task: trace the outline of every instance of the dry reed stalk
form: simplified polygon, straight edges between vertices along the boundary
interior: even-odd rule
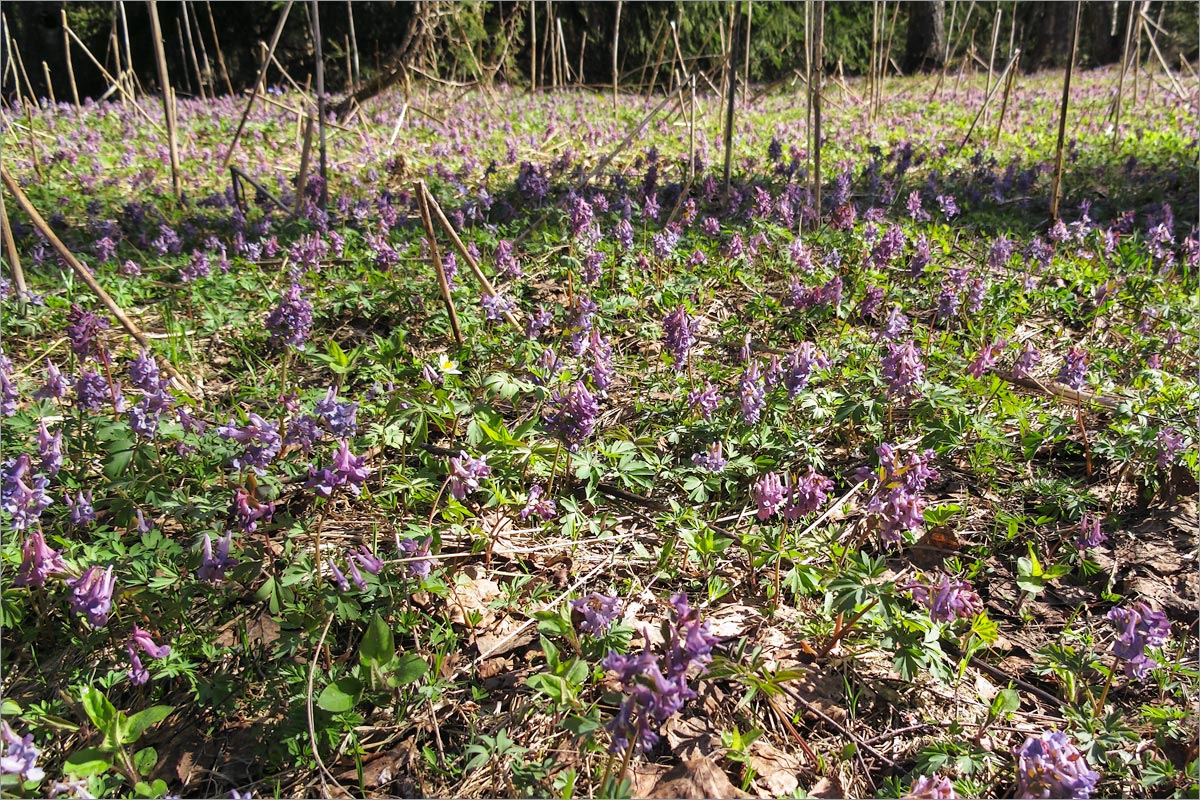
[[[1079,30],[1082,8],[1082,0],[1076,0],[1076,11],[1072,37],[1072,44],[1069,58],[1065,73],[1058,125],[1058,131],[1055,155],[1055,171],[1051,189],[1050,213],[1053,220],[1059,220],[1059,204],[1062,186],[1062,179],[1064,164],[1064,146],[1066,126],[1066,117],[1069,103],[1071,79],[1077,53],[1079,36]]]
[[[130,318],[123,311],[97,281],[91,271],[76,258],[54,232],[30,201],[18,183],[1,164],[0,179],[20,208],[29,218],[34,227],[41,233],[62,259],[83,282],[92,290],[128,333],[147,351],[152,351],[149,341]],[[167,373],[175,380],[179,388],[189,394],[196,395],[197,391],[175,368],[166,358],[159,355],[158,359]]]
[[[259,94],[262,93],[266,74],[270,63],[269,56],[273,54],[291,10],[294,0],[288,0],[284,8],[273,32],[271,42],[268,48],[268,58],[264,59],[250,96],[239,122],[222,163],[221,171],[223,172],[229,168],[235,151],[254,103]]]
[[[64,7],[61,11],[64,47],[67,71],[72,93],[73,102],[78,109],[80,102],[73,66],[70,43],[70,38],[67,32],[67,20],[66,11]]]
[[[163,128],[137,103],[136,99],[129,96],[121,78],[114,77],[96,58],[70,27],[64,28],[70,37],[100,71],[105,78],[121,95],[128,98],[134,107],[147,121],[154,129],[160,132],[165,132]]]
[[[190,7],[189,18],[194,29],[196,41],[198,45],[203,65],[203,77],[211,97],[217,97],[214,82],[214,75],[200,23],[199,18],[192,0],[185,0],[185,7]]]
[[[181,60],[184,66],[183,73],[185,86],[185,90],[188,95],[195,96],[191,81],[191,76],[187,69],[187,53],[184,43],[181,20],[176,16],[177,43],[181,54]]]
[[[300,213],[307,182],[310,164],[312,137],[314,118],[309,113],[304,129],[300,166],[297,179],[295,199],[293,213],[297,217]]]
[[[319,155],[320,174],[322,179],[319,207],[322,211],[326,210],[328,198],[328,172],[326,130],[326,103],[324,79],[323,45],[320,31],[319,8],[318,0],[312,0],[311,20],[316,62],[315,74],[318,109]]]
[[[725,151],[723,171],[724,191],[724,202],[728,205],[731,185],[733,128],[735,123],[735,111],[738,75],[738,67],[737,63],[741,41],[738,35],[740,31],[742,15],[740,3],[735,5],[733,23],[730,34],[731,48],[730,61],[728,69],[729,81],[724,136],[724,147]]]
[[[41,63],[43,70],[44,78],[46,83],[48,96],[52,106],[57,105],[49,68],[47,62],[43,60]]]
[[[431,260],[433,264],[438,282],[440,293],[448,314],[455,342],[460,349],[464,343],[450,288],[443,264],[430,211],[428,198],[429,193],[423,180],[418,180],[416,193],[422,222],[425,229]]]
[[[360,60],[353,14],[352,0],[347,0],[348,23],[349,33],[350,48],[352,55],[353,78],[351,85],[356,87],[360,79]]]
[[[1020,49],[1018,48],[1012,55],[1013,62],[1006,81],[1002,101],[999,119],[995,131],[993,138],[993,146],[995,146],[1001,134],[1008,106],[1010,94],[1018,72],[1019,66]]]
[[[612,97],[614,112],[617,108],[618,88],[619,79],[618,68],[618,50],[621,16],[623,4],[623,0],[618,0],[616,7],[616,16],[614,27],[611,59],[612,63]]]
[[[422,182],[423,192],[428,208],[445,231],[455,248],[462,257],[486,293],[493,297],[498,296],[498,292],[482,271],[477,261],[465,246],[449,221],[446,217],[437,201]],[[519,328],[519,323],[512,311],[504,311],[503,316],[511,324]]]
[[[234,93],[226,66],[218,36],[210,0],[205,0],[206,11],[209,20],[217,56],[219,67],[228,92],[231,97]]]
[[[157,9],[157,0],[148,0],[151,24],[151,31],[158,74],[162,95],[167,132],[173,191],[176,201],[182,200],[182,188],[179,164],[178,144],[175,120],[171,99],[171,86],[167,68],[160,24]]]
[[[536,15],[536,0],[530,0],[530,31],[531,35],[530,68],[531,92],[536,92],[538,85],[537,62],[537,38]]]
[[[14,236],[7,213],[2,191],[0,193],[0,235],[2,235],[4,250],[16,289],[18,310],[23,312],[28,292],[24,274]]]
[[[817,0],[814,20],[816,29],[815,34],[815,42],[814,65],[816,69],[816,79],[813,85],[813,107],[814,119],[812,156],[814,165],[813,174],[815,206],[818,219],[820,218],[822,207],[821,154],[821,111],[824,69],[823,71],[823,46],[824,28],[823,24],[824,0]]]
[[[188,9],[188,2],[184,0],[181,5],[183,24],[186,34],[187,53],[190,58],[195,75],[198,92],[202,100],[207,100],[208,96],[204,86],[204,79],[192,32],[191,21]]]

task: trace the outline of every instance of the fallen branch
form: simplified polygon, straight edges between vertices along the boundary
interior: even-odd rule
[[[416,188],[420,214],[427,236],[431,260],[434,266],[439,285],[439,289],[448,314],[456,344],[461,348],[464,343],[449,284],[442,261],[430,212],[427,189],[424,180],[419,180]]]
[[[0,166],[0,178],[21,209],[30,219],[35,228],[40,232],[79,278],[94,292],[127,332],[147,351],[152,352],[149,341],[134,323],[99,284],[91,271],[76,258],[37,211],[17,182],[6,169]],[[158,359],[165,370],[182,391],[195,396],[200,394],[175,368],[165,357],[158,355]]]

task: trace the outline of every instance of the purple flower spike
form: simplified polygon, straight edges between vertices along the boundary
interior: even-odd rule
[[[34,399],[61,399],[65,397],[69,389],[68,381],[57,366],[52,361],[46,360],[46,380],[44,385],[33,393]]]
[[[1083,756],[1065,734],[1059,731],[1045,731],[1040,736],[1027,738],[1023,745],[1014,751],[1017,758],[1017,798],[1089,798],[1100,776],[1097,772],[1091,770]]]
[[[462,452],[459,456],[450,458],[450,473],[448,481],[448,487],[453,497],[458,500],[463,500],[471,493],[479,489],[481,479],[490,476],[491,471],[486,462],[486,454],[475,459]]]
[[[152,658],[162,658],[169,654],[171,649],[169,645],[159,645],[154,642],[150,633],[140,628],[135,623],[131,636],[131,643],[143,651]]]
[[[957,800],[958,796],[950,779],[946,777],[921,776],[913,782],[908,793],[900,800]]]
[[[51,549],[47,544],[41,531],[35,529],[28,537],[23,546],[23,558],[12,584],[17,588],[27,586],[39,588],[44,586],[46,578],[51,574],[65,572],[66,568],[59,551]]]
[[[372,574],[377,575],[382,572],[384,565],[383,561],[376,556],[366,544],[359,546],[356,550],[351,553],[349,557],[352,560],[357,561],[361,568]]]
[[[937,584],[913,582],[902,587],[911,593],[913,600],[929,609],[931,620],[946,622],[959,618],[972,618],[983,610],[982,599],[974,592],[970,581],[953,579],[948,576],[943,576]]]
[[[786,488],[778,475],[773,472],[769,472],[753,484],[751,491],[752,496],[758,507],[757,514],[758,519],[765,521],[782,508],[787,499],[788,493]]]
[[[543,498],[544,488],[540,485],[535,485],[530,489],[527,503],[520,513],[520,518],[523,522],[531,516],[536,516],[545,521],[553,519],[556,515],[556,505],[553,499]]]
[[[711,420],[713,414],[719,406],[721,401],[721,395],[718,389],[710,383],[706,382],[703,388],[692,390],[687,397],[688,408],[694,413],[698,413],[703,420]]]
[[[685,307],[681,304],[676,310],[665,317],[663,323],[663,340],[666,348],[671,357],[676,370],[683,370],[686,366],[689,352],[695,341],[694,336],[698,323],[687,315]]]
[[[64,499],[70,511],[69,515],[71,524],[81,527],[95,521],[96,517],[93,506],[93,498],[91,490],[85,492],[79,492],[73,501],[69,494]]]
[[[723,453],[723,447],[722,443],[718,441],[708,445],[706,452],[693,454],[691,458],[693,464],[711,473],[719,473],[723,471],[728,462]]]
[[[1101,531],[1101,519],[1086,513],[1082,516],[1080,533],[1076,540],[1077,549],[1081,552],[1094,548],[1106,541],[1108,537]]]
[[[33,743],[33,734],[29,733],[19,738],[6,721],[0,721],[0,737],[4,744],[4,751],[0,759],[0,773],[19,775],[23,781],[41,781],[46,773],[35,764],[41,752]]]
[[[582,615],[584,619],[579,625],[580,630],[597,637],[603,636],[607,632],[618,615],[620,607],[619,599],[598,593],[592,592],[588,596],[570,601],[572,609]]]
[[[35,526],[42,512],[52,503],[47,493],[48,479],[43,475],[30,475],[30,457],[27,453],[21,455],[4,463],[4,467],[0,479],[0,505],[12,518],[12,527],[19,530]]]
[[[921,361],[920,352],[913,341],[909,340],[899,345],[888,344],[888,352],[882,360],[882,374],[888,385],[888,397],[893,398],[906,398],[914,396],[920,392],[918,386],[925,370],[925,364]]]
[[[237,561],[230,556],[231,544],[231,531],[227,530],[218,541],[217,549],[214,556],[211,538],[204,534],[202,563],[197,572],[197,576],[202,580],[214,584],[223,582],[228,571],[237,565]]]
[[[1089,359],[1086,351],[1079,347],[1071,346],[1065,357],[1064,362],[1057,377],[1058,381],[1075,390],[1082,389],[1086,383],[1087,366]]]
[[[410,578],[421,580],[429,576],[432,568],[437,561],[429,556],[432,540],[432,536],[419,540],[414,538],[401,541],[401,549],[406,559],[413,559],[406,562],[407,573]]]
[[[564,395],[556,389],[552,394],[545,416],[548,427],[565,443],[572,452],[576,451],[594,432],[599,412],[599,406],[595,398],[582,381],[576,381]]]
[[[98,566],[92,566],[81,577],[67,582],[73,591],[72,604],[73,610],[85,617],[89,625],[97,629],[105,626],[112,607],[112,598],[115,585],[112,565],[103,570]]]
[[[1146,646],[1160,647],[1166,643],[1170,633],[1170,626],[1165,614],[1160,611],[1155,611],[1142,601],[1137,601],[1126,608],[1113,608],[1107,616],[1117,630],[1117,637],[1113,644],[1112,653],[1124,661],[1125,674],[1131,679],[1141,679],[1158,663],[1145,653]]]
[[[73,304],[68,311],[66,333],[73,353],[82,361],[100,358],[103,347],[99,340],[100,333],[107,328],[109,324],[107,319],[84,310],[78,304]]]
[[[37,440],[41,462],[41,470],[49,477],[54,477],[59,471],[63,465],[62,442],[62,433],[61,429],[51,435],[47,428],[44,420],[40,420]]]
[[[310,334],[313,323],[313,308],[311,302],[304,295],[303,287],[298,283],[292,283],[278,304],[268,315],[265,322],[269,335],[270,345],[276,349],[289,345],[302,350]]]
[[[1033,370],[1039,362],[1041,357],[1040,354],[1031,342],[1026,342],[1023,347],[1014,364],[1012,371],[1013,377],[1027,379],[1032,377]]]
[[[1185,442],[1184,437],[1172,426],[1168,426],[1159,430],[1155,437],[1156,453],[1156,462],[1159,469],[1167,470],[1174,464],[1177,454],[1184,448]]]

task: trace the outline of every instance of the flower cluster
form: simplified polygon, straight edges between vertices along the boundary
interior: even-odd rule
[[[958,796],[950,779],[946,777],[921,776],[913,782],[907,794],[903,796],[900,800],[957,800]]]
[[[545,521],[553,519],[557,513],[554,499],[543,497],[545,490],[542,485],[534,485],[530,490],[526,504],[519,515],[523,522],[531,516],[536,516]]]
[[[915,581],[904,584],[901,588],[909,592],[915,602],[927,608],[933,621],[947,622],[957,618],[968,618],[976,616],[983,610],[982,600],[974,591],[970,581],[943,576],[937,583]]]
[[[924,503],[921,493],[929,481],[936,479],[938,473],[930,466],[936,454],[931,450],[912,454],[902,463],[891,445],[884,443],[875,449],[881,464],[877,472],[861,467],[857,472],[857,478],[866,482],[874,495],[864,508],[866,515],[877,523],[881,541],[888,546],[902,542],[902,532],[918,529],[924,522]]]
[[[303,287],[297,282],[293,282],[278,304],[268,315],[265,322],[269,335],[270,346],[280,348],[289,345],[302,350],[310,335],[313,323],[313,306],[304,294]]]
[[[1100,775],[1090,768],[1084,758],[1066,734],[1052,730],[1037,736],[1030,736],[1015,752],[1017,759],[1017,798],[1089,798]]]
[[[267,421],[255,413],[250,412],[246,426],[236,426],[232,419],[225,425],[218,428],[218,434],[220,438],[244,445],[243,451],[231,460],[231,465],[236,471],[254,470],[258,475],[263,475],[267,466],[278,454],[282,446],[282,438],[278,431],[279,423]]]
[[[110,564],[105,570],[98,566],[92,566],[81,577],[67,582],[73,593],[71,601],[73,610],[85,617],[90,626],[97,629],[106,626],[112,607],[113,593],[115,586],[113,575],[113,568]]]
[[[691,412],[699,414],[702,419],[711,420],[713,414],[719,407],[722,397],[717,387],[707,381],[702,388],[695,389],[688,393],[687,406]]]
[[[326,562],[330,570],[331,578],[340,591],[344,592],[349,591],[351,582],[361,591],[366,589],[368,585],[362,573],[364,571],[378,576],[383,568],[383,562],[365,545],[361,545],[357,548],[349,551],[345,554],[346,573],[341,570],[335,563],[332,557],[327,558]],[[349,580],[345,574],[349,573]]]
[[[599,637],[605,634],[619,614],[620,602],[618,598],[605,595],[592,591],[588,596],[571,600],[571,609],[584,617],[578,626],[581,631]]]
[[[1117,636],[1111,651],[1124,662],[1124,671],[1130,679],[1141,679],[1158,663],[1144,652],[1147,646],[1160,647],[1166,643],[1170,633],[1170,626],[1165,614],[1160,611],[1155,611],[1142,601],[1137,601],[1125,608],[1113,608],[1107,617],[1117,630]]]
[[[203,535],[201,564],[197,571],[197,575],[201,580],[211,583],[221,583],[225,578],[226,573],[239,563],[230,554],[232,542],[231,531],[227,530],[218,541],[215,555],[213,550],[212,539],[207,534]]]
[[[671,598],[675,618],[665,622],[663,628],[663,657],[655,656],[648,641],[643,650],[632,654],[609,653],[601,663],[605,669],[615,672],[625,696],[616,715],[606,726],[612,737],[612,752],[621,753],[631,747],[647,752],[660,738],[655,730],[697,694],[688,684],[688,672],[697,669],[703,670],[711,658],[712,649],[719,640],[709,632],[707,623],[702,622],[698,610],[690,608],[686,596],[679,593]]]
[[[35,765],[41,752],[33,743],[33,733],[28,733],[23,737],[18,737],[7,721],[0,721],[0,737],[4,745],[3,754],[0,758],[0,774],[19,775],[22,781],[41,781],[45,775],[44,771]]]
[[[663,339],[665,347],[672,358],[675,369],[682,370],[686,366],[689,352],[695,341],[695,332],[699,323],[689,318],[682,304],[676,310],[665,317],[663,323]]]
[[[810,342],[805,341],[798,346],[797,350],[787,357],[783,365],[784,371],[783,382],[788,391],[789,398],[793,398],[806,387],[810,377],[815,370],[828,368],[830,360]]]
[[[310,474],[305,486],[314,490],[320,497],[329,498],[337,487],[344,486],[355,496],[360,496],[363,485],[371,470],[365,465],[366,457],[353,454],[350,450],[348,440],[342,439],[332,458],[330,466],[318,470],[310,466]]]
[[[718,441],[709,445],[704,453],[697,452],[692,455],[691,460],[693,464],[711,473],[719,473],[723,471],[728,462],[723,453],[723,447],[722,443]]]
[[[1089,360],[1087,352],[1080,347],[1072,346],[1068,350],[1057,377],[1059,382],[1075,390],[1080,390],[1085,386],[1086,382],[1087,365]]]
[[[1101,522],[1099,518],[1088,513],[1084,513],[1081,521],[1080,532],[1075,542],[1077,549],[1081,552],[1094,548],[1106,541],[1108,537],[1101,531]]]
[[[479,489],[481,479],[490,476],[491,472],[490,468],[486,461],[486,455],[482,455],[478,458],[474,458],[463,452],[458,456],[449,458],[450,472],[448,478],[448,487],[452,496],[459,501],[463,500],[471,493]]]
[[[0,481],[0,507],[10,515],[12,528],[20,530],[34,527],[43,512],[52,502],[47,493],[49,482],[45,475],[31,473],[31,460],[29,455],[23,453],[15,458],[5,462]]]
[[[887,344],[888,351],[882,360],[882,374],[888,385],[887,391],[889,398],[908,398],[919,394],[919,384],[925,371],[920,352],[911,339],[900,344]]]
[[[819,474],[810,466],[805,474],[801,475],[789,486],[774,472],[768,472],[752,485],[751,494],[758,507],[757,515],[760,520],[767,520],[776,513],[781,513],[786,520],[793,521],[818,509],[827,499],[828,492],[833,489],[833,481]]]
[[[755,424],[760,420],[762,411],[766,404],[766,390],[765,383],[761,374],[760,365],[757,360],[750,360],[739,379],[739,390],[742,419],[747,424]]]
[[[599,406],[594,396],[582,381],[575,381],[565,393],[560,393],[557,389],[553,391],[545,417],[548,428],[574,451],[591,436],[595,428],[599,412]]]
[[[430,549],[433,540],[431,536],[423,539],[410,538],[401,541],[401,550],[406,560],[406,570],[409,577],[415,579],[422,580],[428,576],[437,561],[430,557]]]
[[[155,660],[169,655],[171,648],[167,645],[157,645],[153,640],[150,633],[141,629],[135,624],[130,637],[126,644],[126,651],[131,663],[131,667],[127,674],[134,685],[143,685],[149,681],[150,676],[148,671],[143,665],[139,656],[139,650]]]

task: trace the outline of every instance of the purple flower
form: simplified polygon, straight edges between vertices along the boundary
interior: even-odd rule
[[[504,315],[512,310],[515,306],[513,302],[505,298],[499,294],[491,294],[484,292],[481,298],[481,305],[484,310],[486,320],[495,321],[500,320]]]
[[[193,250],[191,258],[188,264],[181,268],[179,274],[179,280],[184,283],[189,283],[202,278],[206,278],[210,276],[212,267],[208,254],[198,250]]]
[[[599,411],[599,406],[595,398],[582,381],[576,381],[564,395],[555,389],[552,394],[548,408],[544,413],[548,427],[574,451],[591,436],[595,428]]]
[[[115,583],[112,573],[114,568],[110,565],[106,570],[94,565],[78,578],[67,582],[73,593],[71,603],[74,611],[85,616],[89,625],[97,629],[105,626],[112,607],[112,599]]]
[[[827,368],[830,362],[826,356],[816,349],[815,345],[809,342],[802,342],[794,353],[785,360],[783,380],[790,398],[794,398],[806,386],[811,375],[814,370]]]
[[[859,316],[865,320],[871,320],[875,318],[880,304],[884,296],[884,289],[880,287],[868,287],[859,303],[858,310]]]
[[[448,487],[452,496],[459,501],[463,500],[471,493],[479,489],[480,485],[480,479],[490,476],[491,471],[486,462],[486,454],[473,459],[464,452],[458,456],[449,458],[450,472],[448,479]]]
[[[906,208],[912,220],[919,223],[928,221],[930,218],[929,214],[922,208],[922,199],[919,191],[915,190],[908,195],[906,203]]]
[[[931,248],[931,244],[927,236],[921,235],[914,240],[914,251],[909,261],[909,272],[911,277],[916,278],[922,275],[932,259]]]
[[[693,464],[711,473],[719,473],[723,471],[728,462],[723,455],[723,446],[721,442],[716,442],[708,445],[706,452],[702,453],[698,452],[692,455],[691,460]]]
[[[957,216],[960,212],[953,195],[938,195],[936,199],[940,207],[943,214],[948,221]]]
[[[218,434],[220,438],[244,445],[244,451],[231,459],[231,466],[238,471],[252,469],[260,475],[265,474],[265,469],[279,452],[282,446],[282,438],[278,432],[279,422],[269,422],[253,412],[248,415],[247,425],[236,427],[232,419],[224,426],[218,427]]]
[[[0,415],[7,416],[12,416],[16,414],[18,401],[20,396],[16,386],[12,379],[11,373],[12,365],[10,360],[0,350]]]
[[[56,365],[47,359],[46,364],[46,380],[44,385],[33,393],[34,399],[60,399],[66,396],[69,387],[66,379]]]
[[[350,583],[342,572],[337,566],[332,557],[328,557],[326,562],[330,570],[332,580],[340,591],[345,592],[350,590]]]
[[[826,501],[828,492],[832,490],[834,486],[833,481],[828,478],[817,473],[811,465],[805,474],[799,476],[789,490],[789,502],[783,510],[783,516],[789,520],[795,520],[817,510]]]
[[[690,319],[684,306],[680,305],[676,310],[665,317],[663,323],[663,339],[665,347],[672,358],[675,369],[682,370],[686,366],[689,352],[695,341],[694,335],[699,323]]]
[[[1175,461],[1176,455],[1184,448],[1185,442],[1184,437],[1172,426],[1167,426],[1158,431],[1155,438],[1157,467],[1167,471]]]
[[[613,371],[612,358],[612,347],[607,337],[602,337],[598,329],[593,329],[590,334],[587,353],[590,360],[590,376],[594,387],[599,391],[605,391],[611,383]]]
[[[1027,379],[1032,377],[1033,370],[1040,361],[1041,355],[1031,342],[1027,341],[1024,344],[1020,353],[1014,363],[1012,374],[1015,378]]]
[[[926,368],[920,358],[920,353],[912,339],[898,345],[889,343],[888,350],[882,361],[882,374],[888,385],[888,398],[907,398],[919,394],[918,385]]]
[[[909,320],[898,305],[893,305],[890,309],[881,329],[879,336],[886,340],[893,341],[908,331],[909,327]]]
[[[605,669],[615,672],[625,696],[616,716],[606,726],[612,737],[612,751],[620,753],[632,746],[645,752],[659,740],[655,729],[697,695],[688,684],[688,673],[696,668],[703,670],[711,658],[712,650],[718,639],[709,632],[707,623],[701,621],[698,610],[690,609],[686,596],[679,594],[671,598],[675,618],[663,624],[663,657],[655,657],[648,642],[642,652],[626,655],[611,651],[601,663]]]
[[[778,475],[773,472],[768,472],[753,484],[751,488],[751,495],[758,507],[757,514],[758,519],[765,521],[782,509],[788,498],[788,491]]]
[[[31,460],[29,454],[22,454],[4,463],[3,475],[0,484],[0,507],[12,516],[12,527],[19,530],[33,527],[37,522],[41,514],[52,502],[47,494],[48,480],[44,475],[31,475],[30,468]]]
[[[325,396],[318,401],[314,409],[315,415],[320,418],[328,432],[335,438],[347,438],[355,435],[357,431],[356,414],[358,407],[358,402],[341,402],[337,400],[337,387],[329,387]]]
[[[950,779],[946,777],[921,776],[913,782],[908,792],[901,800],[958,800],[958,796]]]
[[[80,491],[74,500],[67,493],[65,501],[70,511],[69,517],[72,525],[82,527],[95,521],[96,517],[93,506],[92,490],[86,492]]]
[[[51,549],[47,544],[41,531],[34,529],[23,543],[23,558],[12,584],[17,588],[28,586],[38,588],[44,586],[46,578],[53,573],[66,572],[66,567],[59,551]]]
[[[41,781],[46,773],[35,764],[41,752],[33,743],[34,738],[32,733],[28,733],[23,737],[18,737],[6,721],[0,721],[0,737],[4,744],[3,754],[0,758],[0,773],[19,775],[23,781]]]
[[[231,531],[226,530],[224,534],[218,541],[215,556],[213,551],[212,540],[207,534],[203,534],[202,561],[196,575],[202,580],[215,584],[223,582],[228,571],[237,565],[237,561],[230,556],[231,544]]]
[[[51,435],[44,420],[39,420],[39,427],[37,435],[37,440],[39,451],[41,471],[49,477],[54,477],[59,471],[63,465],[62,442],[62,433],[61,429]]]
[[[983,602],[974,591],[969,581],[956,579],[943,575],[939,582],[933,584],[917,582],[913,582],[900,587],[910,592],[914,601],[928,608],[931,620],[946,622],[959,618],[968,618],[976,616],[983,610]]]
[[[544,521],[552,519],[556,516],[556,506],[554,500],[549,498],[543,498],[544,488],[540,485],[533,485],[530,490],[526,504],[520,513],[520,518],[523,522],[530,517],[535,515]]]
[[[1118,632],[1112,648],[1114,655],[1125,661],[1124,670],[1129,679],[1141,679],[1158,663],[1144,653],[1146,646],[1160,647],[1166,643],[1170,633],[1170,626],[1165,614],[1160,611],[1155,611],[1142,601],[1136,601],[1126,608],[1114,608],[1106,615]]]
[[[166,657],[170,652],[171,648],[167,645],[158,645],[154,642],[150,633],[142,629],[135,624],[131,633],[130,642],[151,657],[156,659]]]
[[[369,547],[364,544],[357,548],[348,555],[348,559],[358,563],[362,569],[373,575],[377,575],[382,572],[384,565],[383,561],[374,554]]]
[[[99,359],[103,348],[99,340],[100,333],[109,326],[108,319],[84,310],[78,304],[72,304],[68,313],[66,332],[73,353],[83,362],[91,358]]]
[[[687,398],[687,406],[693,413],[697,413],[705,420],[710,420],[721,402],[721,395],[718,388],[706,381],[704,387],[690,391]]]
[[[77,407],[86,411],[99,411],[107,400],[111,400],[113,393],[107,380],[97,372],[92,370],[83,370],[76,379],[74,387]],[[123,406],[119,395],[118,403]]]
[[[886,545],[895,545],[902,542],[902,532],[914,530],[920,527],[924,521],[923,513],[924,503],[919,494],[906,485],[902,484],[892,488],[884,494],[874,496],[864,509],[867,515],[876,519],[879,525],[878,530],[881,542]]]
[[[311,452],[315,444],[323,435],[321,421],[311,415],[305,414],[291,419],[288,424],[286,433],[283,440],[284,447],[296,447],[306,454]]]
[[[522,269],[519,261],[514,252],[514,246],[511,241],[501,240],[497,245],[495,252],[495,260],[496,268],[499,274],[515,279],[521,277]]]
[[[419,540],[415,538],[406,539],[401,542],[401,549],[406,559],[406,568],[409,577],[422,580],[430,575],[432,567],[436,564],[436,560],[429,557],[432,536]]]
[[[1068,350],[1057,377],[1058,381],[1075,390],[1082,389],[1086,383],[1087,366],[1089,359],[1085,349],[1073,345]]]
[[[967,370],[969,375],[976,379],[980,378],[995,365],[1000,352],[1007,343],[1006,340],[1001,339],[984,346]]]
[[[759,421],[762,411],[766,404],[766,391],[764,381],[760,373],[760,366],[758,360],[751,360],[743,372],[739,382],[739,389],[742,418],[746,424],[755,424]]]
[[[310,467],[310,476],[305,486],[313,489],[322,498],[329,498],[337,487],[345,486],[356,496],[360,496],[363,483],[370,473],[370,469],[365,466],[365,456],[356,456],[350,451],[348,441],[343,439],[334,454],[331,467],[323,468],[319,471]]]
[[[1077,549],[1081,552],[1094,548],[1106,541],[1108,537],[1101,531],[1101,520],[1088,513],[1084,513],[1081,521],[1080,532],[1075,542]]]
[[[150,352],[142,349],[136,358],[128,362],[128,372],[132,385],[143,392],[152,394],[161,391],[160,371]]]
[[[1014,751],[1017,758],[1017,798],[1088,798],[1100,777],[1098,773],[1090,769],[1085,759],[1066,735],[1059,731],[1046,731],[1039,736],[1027,738],[1023,745]]]
[[[884,268],[900,253],[904,246],[906,239],[904,232],[899,226],[891,225],[875,244],[867,260],[870,268]]]
[[[619,613],[620,603],[618,598],[607,596],[594,591],[585,597],[570,601],[572,609],[585,617],[579,625],[580,630],[597,637],[601,637],[607,632]]]
[[[270,521],[275,510],[274,502],[261,503],[256,497],[243,487],[239,486],[236,491],[230,514],[243,532],[252,532],[256,530],[259,521]]]
[[[526,337],[530,339],[536,339],[553,323],[553,313],[540,305],[538,311],[528,318],[526,326]]]
[[[616,224],[613,229],[613,235],[622,250],[628,250],[633,246],[635,232],[629,220],[622,218]]]
[[[313,308],[311,302],[305,297],[302,286],[298,282],[293,282],[283,296],[278,304],[268,315],[265,322],[266,327],[269,332],[269,342],[272,347],[277,348],[290,345],[302,350],[310,335],[313,323]]]

